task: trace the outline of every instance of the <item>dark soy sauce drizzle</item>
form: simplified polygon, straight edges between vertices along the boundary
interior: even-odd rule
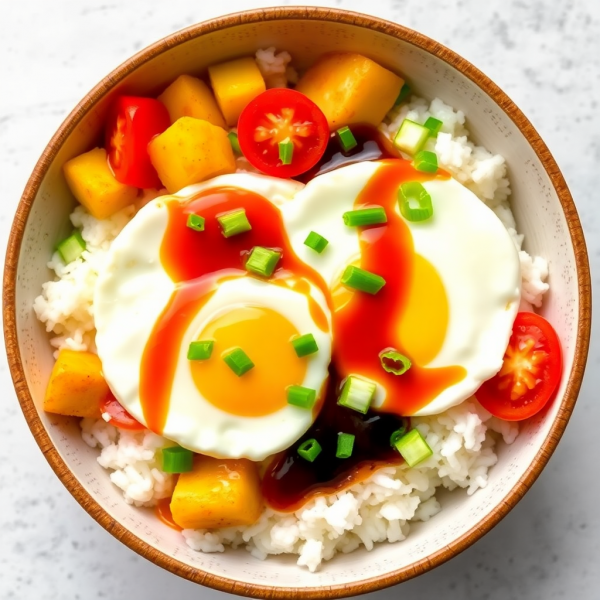
[[[378,413],[370,411],[365,415],[338,405],[335,400],[339,394],[340,380],[336,372],[330,371],[325,403],[316,421],[304,436],[269,465],[263,479],[263,494],[268,505],[276,510],[291,511],[299,508],[313,497],[332,494],[341,491],[356,482],[366,479],[378,467],[402,463],[401,455],[390,445],[390,435],[402,426],[408,426],[408,419],[389,413]],[[300,457],[296,451],[301,443],[312,438],[318,439],[323,451],[312,463]],[[336,458],[337,440],[339,432],[354,434],[355,438],[352,455],[346,459]]]
[[[357,142],[357,146],[348,152],[343,151],[335,133],[332,133],[324,155],[312,169],[296,178],[300,182],[306,183],[317,176],[350,164],[365,161],[370,161],[393,158],[402,158],[400,153],[386,137],[375,127],[368,125],[354,125],[349,126]]]

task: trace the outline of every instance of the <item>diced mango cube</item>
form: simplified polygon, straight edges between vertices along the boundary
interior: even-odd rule
[[[160,179],[169,192],[173,193],[187,186],[222,174],[235,172],[236,168],[235,156],[225,130],[206,121],[189,117],[182,117],[161,134],[157,136],[149,143],[148,148],[151,162],[158,174]]]
[[[193,471],[181,474],[175,487],[170,506],[173,519],[177,525],[185,529],[209,529],[253,524],[260,516],[263,504],[259,478],[256,464],[246,459],[219,459],[203,456],[196,458]]]
[[[394,104],[404,83],[403,79],[365,56],[354,53],[332,53],[323,56],[311,67],[306,72],[296,86],[296,90],[303,93],[316,103],[326,116],[332,132],[346,125],[363,123],[378,126]]]
[[[99,403],[110,391],[102,373],[102,365],[98,356],[90,352],[62,349],[59,354],[50,376],[44,399],[43,408],[47,412],[70,416],[100,418],[100,413]]]
[[[114,176],[109,167],[107,159],[106,149],[96,148],[66,162],[62,168],[69,187],[76,199],[97,219],[105,219],[134,202],[138,192],[137,188],[120,183]]]
[[[171,123],[173,123],[183,116],[187,116],[207,121],[217,126],[225,128],[226,124],[213,94],[208,85],[199,79],[185,74],[178,77],[158,98],[166,107],[170,115]]]
[[[260,71],[254,59],[247,57],[212,66],[208,68],[211,84],[220,108],[229,126],[236,126],[240,115],[247,104],[266,89],[265,83]]]

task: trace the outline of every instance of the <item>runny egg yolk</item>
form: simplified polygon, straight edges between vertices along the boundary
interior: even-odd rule
[[[408,355],[416,365],[425,366],[433,360],[441,350],[447,332],[449,320],[449,306],[445,287],[437,270],[429,261],[422,256],[415,253],[413,260],[413,267],[412,278],[405,307],[400,320],[398,334]]]
[[[287,387],[302,384],[306,377],[307,360],[296,356],[291,340],[300,333],[284,316],[274,310],[263,307],[242,307],[217,317],[207,324],[198,335],[198,340],[214,340],[213,359],[205,361],[189,361],[192,377],[201,396],[217,408],[232,415],[247,417],[259,417],[274,413],[287,405]],[[242,349],[256,366],[239,378],[222,359],[223,355],[237,347]]]

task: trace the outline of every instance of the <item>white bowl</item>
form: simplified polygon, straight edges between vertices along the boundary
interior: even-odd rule
[[[34,437],[57,475],[82,506],[107,530],[138,553],[181,576],[224,591],[258,597],[337,597],[375,590],[416,576],[457,554],[488,531],[516,504],[540,473],[559,441],[573,408],[584,372],[590,332],[590,282],[585,242],[573,201],[552,156],[529,122],[501,90],[467,61],[422,35],[392,23],[346,11],[312,8],[283,8],[251,11],[202,23],[168,37],[135,55],[96,86],[66,119],[48,145],[35,168],[22,197],[11,232],[4,279],[4,306],[6,347],[16,391]],[[294,557],[273,557],[261,562],[243,550],[208,555],[192,551],[179,533],[159,523],[151,511],[130,507],[96,461],[97,453],[84,443],[76,420],[43,413],[42,401],[53,359],[48,337],[32,310],[32,302],[51,275],[46,266],[56,240],[69,233],[68,216],[75,205],[60,170],[66,160],[88,149],[99,137],[107,105],[117,93],[152,94],[182,73],[201,72],[212,63],[252,53],[270,45],[290,51],[300,69],[322,53],[334,50],[350,50],[362,53],[405,76],[419,95],[429,98],[438,97],[467,114],[469,129],[474,140],[506,158],[510,174],[513,210],[529,252],[549,259],[551,292],[545,298],[543,313],[553,324],[561,338],[564,354],[564,374],[556,400],[541,414],[526,423],[514,445],[499,448],[499,461],[490,472],[489,485],[469,498],[463,491],[441,495],[443,510],[432,521],[415,525],[406,541],[339,555],[312,574],[296,566]]]

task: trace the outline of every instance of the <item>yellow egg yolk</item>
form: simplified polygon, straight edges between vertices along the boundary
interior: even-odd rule
[[[301,385],[305,378],[307,367],[307,359],[298,357],[290,341],[300,333],[286,318],[274,310],[262,307],[243,307],[214,318],[198,335],[197,340],[214,340],[212,360],[202,361],[189,361],[192,377],[201,396],[216,407],[229,414],[247,417],[258,417],[272,414],[287,405],[287,386]],[[234,348],[241,348],[256,366],[239,378],[221,357]]]

